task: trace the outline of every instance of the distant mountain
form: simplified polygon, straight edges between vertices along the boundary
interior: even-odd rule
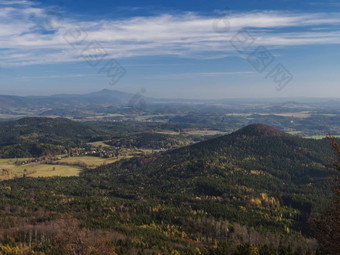
[[[0,95],[0,107],[5,108],[18,107],[22,107],[27,106],[32,103],[32,100],[30,98],[26,97],[15,96],[5,95]]]
[[[58,101],[59,100],[65,100],[65,102],[73,103],[74,104],[78,103],[91,104],[97,104],[101,105],[105,104],[110,105],[121,105],[128,104],[129,100],[133,97],[133,94],[128,93],[114,90],[103,89],[103,90],[86,94],[80,95],[66,95],[68,94],[54,95],[50,96],[50,99]]]
[[[83,94],[57,94],[49,96],[26,96],[4,95],[0,95],[0,107],[6,108],[13,107],[21,107],[25,106],[32,107],[57,107],[82,104],[88,105],[92,104],[99,105],[127,105],[131,99],[136,96],[135,94],[114,90],[104,89],[100,91]],[[303,98],[298,98],[294,99],[288,98],[239,98],[217,99],[215,100],[175,98],[171,99],[146,97],[142,95],[145,100],[157,104],[161,104],[165,103],[170,104],[184,104],[182,105],[191,104],[213,104],[211,105],[220,104],[229,105],[230,108],[234,103],[246,105],[255,104],[276,103],[282,107],[290,108],[290,105],[296,105],[296,104],[304,106],[304,103],[315,103],[319,108],[321,103],[327,104],[327,106],[338,107],[340,101],[337,99],[317,98],[313,99]]]
[[[6,109],[14,107],[41,107],[39,108],[48,107],[63,107],[67,106],[88,105],[127,105],[129,101],[134,95],[129,93],[113,90],[104,89],[100,91],[86,94],[63,94],[48,96],[29,96],[25,97],[4,95],[0,95],[0,107]]]

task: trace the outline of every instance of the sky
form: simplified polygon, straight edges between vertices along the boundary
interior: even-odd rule
[[[203,99],[281,97],[340,97],[340,2],[331,0],[320,1],[304,0],[295,1],[291,0],[272,1],[268,0],[211,1],[201,0],[172,1],[158,0],[131,1],[127,0],[99,0],[95,1],[83,0],[46,1],[23,0],[0,0],[0,94],[22,95],[47,95],[65,93],[83,94],[104,89],[112,89],[135,93],[142,91],[147,96],[169,98],[199,98]]]

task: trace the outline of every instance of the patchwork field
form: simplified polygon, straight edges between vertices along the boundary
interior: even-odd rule
[[[143,153],[147,154],[155,152],[160,150],[140,150],[130,154],[113,158],[103,158],[91,156],[71,157],[66,157],[59,160],[56,160],[51,163],[39,162],[35,162],[22,164],[22,162],[33,160],[29,158],[5,159],[0,159],[0,181],[15,178],[20,178],[24,176],[29,177],[48,177],[59,176],[61,177],[78,176],[81,171],[86,168],[93,169],[99,166],[104,165],[110,164],[122,159],[126,158],[130,158],[137,155]]]

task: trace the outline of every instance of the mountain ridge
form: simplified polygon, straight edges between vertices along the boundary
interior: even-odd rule
[[[323,197],[328,191],[323,182],[329,175],[325,158],[332,154],[327,140],[318,140],[306,139],[287,134],[269,126],[257,123],[245,127],[233,133],[184,147],[165,152],[124,160],[105,166],[100,167],[90,172],[85,172],[83,176],[90,181],[98,175],[105,176],[104,180],[100,184],[107,183],[111,187],[117,187],[124,184],[124,188],[115,189],[114,193],[117,197],[136,199],[157,199],[180,206],[181,201],[186,201],[186,206],[202,210],[216,218],[223,218],[253,227],[264,224],[271,229],[290,229],[297,232],[308,233],[308,217],[324,203]],[[285,214],[285,220],[277,222],[281,214],[263,205],[258,207],[252,203],[253,199],[271,197],[285,210],[293,212],[297,215]],[[268,219],[268,213],[274,213]],[[248,208],[243,211],[239,208]]]

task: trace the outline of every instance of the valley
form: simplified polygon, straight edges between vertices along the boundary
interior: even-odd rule
[[[62,95],[55,95],[40,97],[26,97],[0,96],[3,101],[0,105],[0,121],[14,120],[26,117],[48,117],[52,118],[61,117],[82,122],[126,123],[130,122],[149,123],[161,123],[173,126],[181,126],[183,130],[189,133],[195,132],[201,134],[202,130],[207,130],[208,134],[223,134],[230,133],[244,126],[254,123],[264,123],[275,127],[286,132],[295,133],[302,137],[324,136],[329,133],[340,136],[340,114],[339,110],[340,104],[339,99],[327,98],[263,98],[255,99],[247,98],[215,100],[171,99],[152,98],[143,95],[133,102],[134,94],[113,90],[104,89],[104,90],[86,94]]]
[[[57,241],[52,241],[54,236],[67,234],[72,238],[80,238],[81,233],[103,235],[104,239],[110,236],[110,247],[118,254],[129,254],[137,251],[151,254],[155,251],[162,253],[197,254],[224,254],[244,249],[255,249],[266,254],[275,254],[280,251],[314,253],[319,247],[311,232],[311,219],[327,206],[327,197],[331,194],[323,182],[329,177],[330,162],[326,160],[333,155],[327,139],[307,139],[283,132],[266,124],[251,124],[229,134],[225,134],[193,125],[150,122],[77,122],[67,119],[38,117],[0,123],[0,167],[2,171],[0,186],[2,197],[0,202],[1,228],[0,235],[14,237],[16,245],[27,245],[27,239],[20,233],[38,232],[34,243],[36,251],[50,252],[58,247]],[[69,232],[64,224],[72,224],[74,232]],[[84,245],[92,245],[91,240],[83,239]],[[49,224],[54,224],[54,230],[49,230]]]
[[[339,89],[340,3],[335,0],[222,1],[190,0],[183,1],[129,0],[82,1],[0,0],[0,255],[340,255],[340,93]]]

